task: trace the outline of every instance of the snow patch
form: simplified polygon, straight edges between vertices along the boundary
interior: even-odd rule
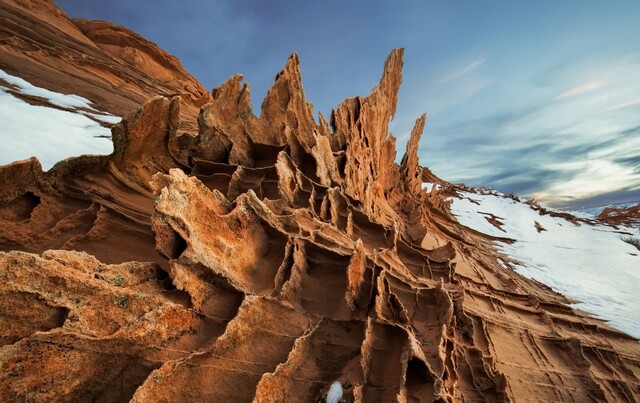
[[[110,114],[106,113],[102,114],[85,112],[82,112],[83,115],[96,119],[108,124],[114,124],[119,123],[122,119],[123,118]]]
[[[422,188],[426,190],[427,193],[431,193],[434,184],[429,182],[423,182],[422,184]],[[440,190],[442,186],[438,184],[436,185],[435,185],[437,190]]]
[[[90,105],[91,101],[83,97],[73,94],[62,94],[36,86],[21,78],[11,75],[0,69],[0,79],[12,86],[11,90],[19,93],[25,95],[43,98],[52,105],[72,111],[77,112],[94,119],[109,124],[114,124],[119,122],[121,118],[105,112],[98,111]],[[9,90],[0,84],[0,89],[4,91]]]
[[[563,218],[541,215],[527,204],[499,196],[460,192],[462,198],[452,198],[451,210],[461,224],[488,235],[516,240],[511,244],[497,242],[496,246],[504,253],[521,263],[514,266],[520,274],[546,284],[571,299],[579,301],[574,306],[609,322],[613,326],[639,339],[640,337],[640,254],[636,248],[622,240],[623,232],[632,237],[640,237],[640,230],[621,226],[618,230],[604,225],[575,224]],[[501,217],[503,231],[490,224],[485,218],[486,212]],[[545,231],[536,231],[536,221]]]
[[[91,102],[87,99],[78,95],[70,94],[68,95],[55,92],[35,86],[20,77],[16,77],[9,74],[0,69],[0,79],[16,87],[19,92],[23,94],[47,99],[52,104],[65,108],[84,108],[94,110],[90,105]]]
[[[341,383],[339,381],[335,381],[330,387],[326,400],[327,403],[339,403],[343,396],[343,391]]]
[[[48,170],[58,161],[74,156],[85,154],[109,154],[113,151],[110,129],[104,127],[87,117],[79,113],[32,105],[19,99],[6,91],[4,87],[0,87],[0,138],[3,146],[0,150],[0,164],[5,164],[18,160],[36,156],[40,161],[44,170]]]
[[[618,208],[622,209],[635,206],[640,204],[640,202],[636,201],[634,202],[621,203],[615,204],[611,204],[600,206],[581,209],[576,212],[580,213],[585,214],[589,216],[594,217],[598,216],[604,209],[609,207]],[[574,214],[574,212],[571,213]]]

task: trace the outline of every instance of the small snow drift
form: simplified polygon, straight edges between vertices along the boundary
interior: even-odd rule
[[[6,164],[18,159],[24,159],[35,156],[39,159],[44,169],[48,170],[58,161],[74,156],[85,154],[109,154],[113,151],[110,129],[101,124],[115,123],[121,119],[110,114],[101,113],[90,106],[88,100],[73,94],[69,95],[58,93],[34,86],[20,78],[12,76],[0,70],[0,78],[12,88],[0,84],[0,122],[0,135],[3,145],[0,155],[0,164]],[[17,97],[13,93],[41,98],[43,103],[56,107],[50,107],[30,104]]]
[[[498,194],[480,194],[468,192],[459,192],[460,198],[452,197],[451,210],[461,224],[490,236],[514,239],[513,243],[496,242],[496,247],[518,263],[510,263],[520,274],[541,282],[570,298],[578,301],[574,306],[608,321],[611,325],[640,339],[640,287],[640,257],[633,246],[623,241],[622,237],[638,237],[638,228],[621,227],[615,228],[599,224],[595,225],[582,221],[571,222],[563,218],[542,214],[529,205]],[[502,217],[499,229],[487,221],[487,213]]]
[[[330,387],[326,400],[327,403],[339,403],[342,398],[343,394],[342,386],[340,382],[339,381],[335,381]]]
[[[64,108],[83,108],[95,111],[90,105],[91,102],[87,99],[73,94],[62,94],[35,86],[22,78],[13,76],[0,69],[0,79],[1,79],[13,87],[22,94],[45,99],[49,101],[52,104]]]

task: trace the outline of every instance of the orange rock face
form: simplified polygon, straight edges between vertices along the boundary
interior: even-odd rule
[[[136,108],[147,99],[157,95],[168,96],[181,95],[183,102],[183,117],[185,121],[193,122],[199,107],[211,100],[210,94],[198,81],[185,71],[178,60],[139,35],[127,29],[108,22],[79,19],[72,20],[50,0],[0,0],[0,68],[10,74],[24,78],[34,85],[65,94],[72,93],[89,99],[98,110],[121,116]],[[38,99],[26,99],[30,102],[39,103]],[[197,125],[192,130],[197,133]]]
[[[0,400],[5,401],[196,401],[273,402],[322,401],[332,383],[340,381],[345,401],[632,401],[640,399],[640,346],[636,340],[567,305],[570,301],[546,287],[502,267],[490,238],[462,227],[448,211],[446,197],[452,188],[419,165],[417,150],[426,117],[418,118],[400,166],[395,163],[395,139],[387,132],[401,82],[402,50],[393,50],[387,60],[381,81],[368,96],[346,99],[329,117],[316,123],[303,92],[298,57],[292,54],[263,103],[259,118],[250,109],[249,86],[237,75],[217,87],[192,121],[184,122],[182,108],[194,102],[181,96],[152,98],[113,127],[114,154],[104,157],[86,156],[64,161],[45,173],[34,158],[0,167]],[[101,47],[137,60],[137,54],[114,47],[108,23],[86,35]],[[443,185],[427,193],[420,187],[424,177]],[[183,127],[197,127],[195,134]]]

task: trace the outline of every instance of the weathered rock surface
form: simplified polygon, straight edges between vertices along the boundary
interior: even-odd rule
[[[260,118],[251,112],[248,86],[236,75],[217,88],[192,122],[181,122],[182,108],[194,101],[187,96],[154,97],[113,128],[114,154],[103,157],[80,157],[60,163],[45,174],[35,158],[0,167],[0,401],[199,401],[276,402],[321,401],[334,381],[341,381],[345,401],[635,401],[640,399],[640,344],[634,339],[568,306],[568,299],[501,266],[491,238],[459,225],[447,209],[446,195],[454,189],[419,165],[417,149],[426,118],[418,118],[400,165],[395,163],[395,139],[387,132],[401,82],[402,50],[393,50],[387,60],[381,80],[369,96],[346,99],[329,117],[316,123],[304,95],[297,54],[290,57],[263,103]],[[110,35],[98,28],[89,37],[112,52]],[[420,185],[425,177],[444,186],[425,192]],[[194,136],[177,129],[184,124],[199,128]],[[74,26],[64,25],[82,41]]]
[[[600,221],[612,225],[623,225],[633,227],[640,227],[640,205],[637,205],[624,208],[612,207],[606,208],[595,218]]]
[[[0,0],[0,68],[10,74],[20,77],[37,86],[61,93],[72,93],[89,99],[97,110],[121,116],[136,108],[148,99],[157,95],[169,97],[181,95],[183,102],[182,114],[185,122],[194,123],[199,107],[210,101],[211,95],[202,85],[185,70],[177,59],[146,39],[128,29],[108,22],[79,19],[71,19],[50,0]],[[55,107],[36,97],[26,97],[28,102]],[[197,125],[183,128],[188,131],[197,132]]]

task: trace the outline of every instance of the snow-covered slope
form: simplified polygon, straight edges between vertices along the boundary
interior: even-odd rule
[[[579,213],[584,213],[594,217],[598,216],[605,208],[617,208],[619,209],[631,207],[640,204],[640,202],[636,201],[634,202],[621,203],[615,204],[611,204],[600,206],[581,209],[576,211]]]
[[[1,146],[0,151],[0,165],[35,156],[39,159],[44,169],[48,170],[57,162],[66,158],[83,154],[111,154],[112,146],[110,129],[99,123],[111,124],[120,121],[118,117],[98,111],[90,106],[90,101],[82,97],[71,94],[62,94],[37,87],[18,77],[12,76],[0,70],[0,133]],[[13,94],[19,94],[38,99],[43,105],[31,105]]]
[[[601,225],[593,225],[581,222],[574,223],[563,218],[542,215],[527,204],[499,195],[485,195],[460,191],[461,198],[452,198],[451,210],[463,225],[489,235],[516,240],[511,244],[496,241],[496,246],[511,258],[518,261],[514,268],[523,275],[541,282],[570,298],[578,301],[576,307],[608,321],[611,325],[640,339],[640,251],[621,238],[626,237],[640,237],[640,230],[630,228],[614,228]],[[497,226],[490,223],[488,219],[492,219]]]

